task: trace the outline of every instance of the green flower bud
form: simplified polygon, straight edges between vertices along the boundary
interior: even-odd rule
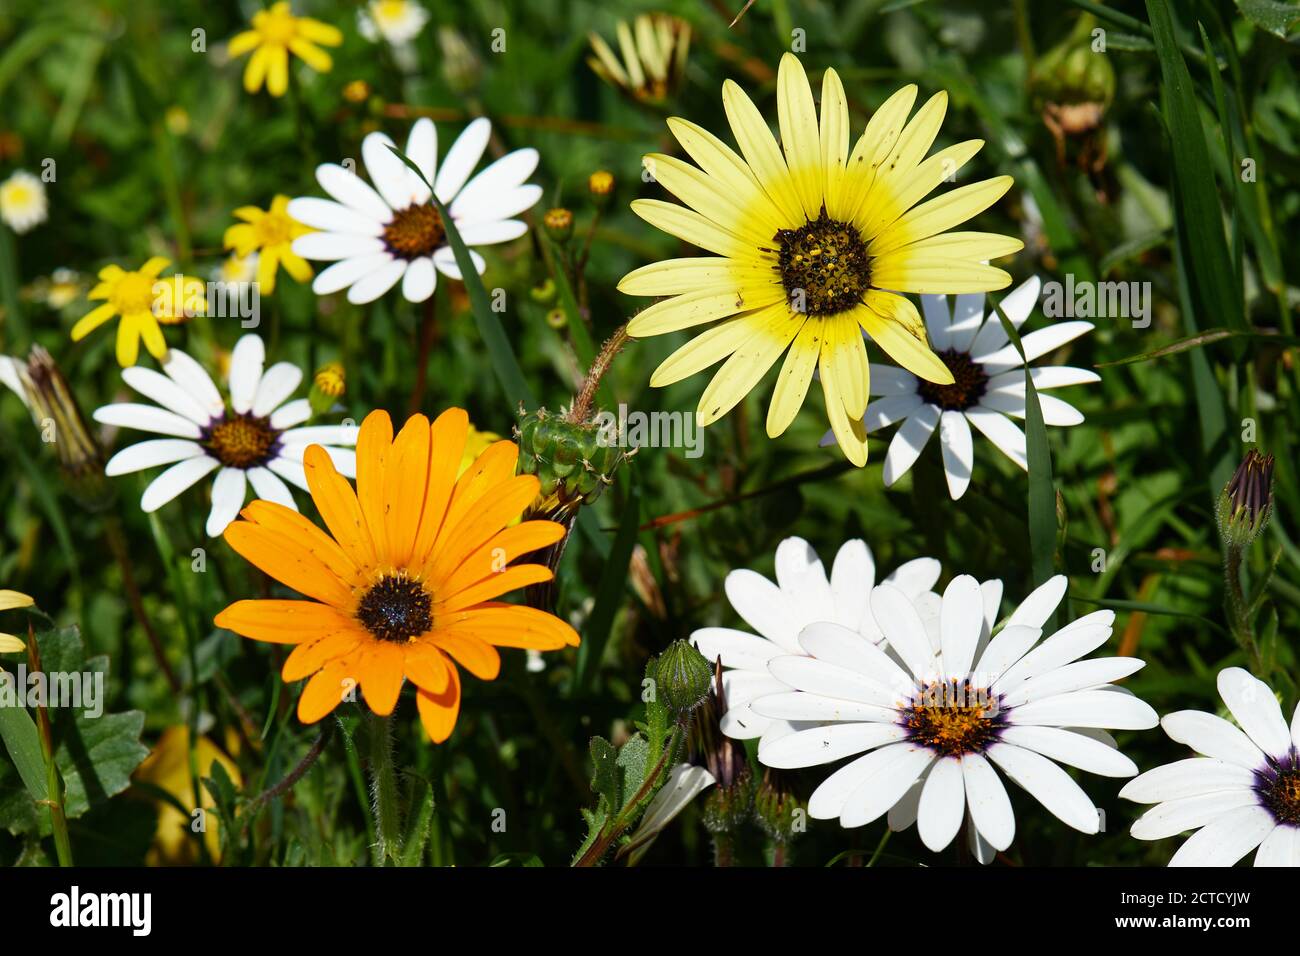
[[[543,224],[548,234],[552,240],[559,244],[567,243],[573,233],[574,219],[571,211],[561,207],[556,207],[548,210],[543,216]]]
[[[558,330],[565,328],[568,321],[568,317],[566,311],[562,308],[555,308],[548,310],[546,316],[546,321],[549,327]]]
[[[520,449],[518,468],[520,474],[536,474],[541,483],[539,497],[530,510],[530,516],[561,521],[573,515],[581,506],[597,499],[606,486],[612,484],[614,473],[628,455],[608,440],[607,429],[597,421],[574,422],[541,408],[534,412],[522,412],[515,433]]]
[[[330,362],[321,367],[314,375],[308,398],[313,416],[321,415],[333,406],[337,399],[346,392],[346,377],[344,368],[339,362]]]
[[[1250,450],[1221,494],[1216,507],[1216,518],[1221,537],[1227,546],[1243,549],[1250,545],[1264,527],[1271,515],[1273,503],[1272,485],[1273,481],[1274,457]]]
[[[555,301],[557,290],[553,279],[548,277],[530,288],[530,296],[533,301],[541,305],[549,305]]]
[[[780,846],[786,845],[797,835],[805,831],[802,822],[807,809],[787,787],[784,773],[768,769],[754,797],[754,817],[773,844]]]
[[[712,670],[707,661],[697,649],[685,641],[679,640],[672,643],[659,658],[656,667],[656,691],[660,699],[680,719],[700,706],[708,697],[712,681]]]

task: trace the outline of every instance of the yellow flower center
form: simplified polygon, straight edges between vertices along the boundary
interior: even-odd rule
[[[119,315],[127,315],[153,311],[155,279],[139,272],[128,272],[121,276],[111,291],[109,300]]]
[[[297,19],[287,10],[273,8],[272,10],[259,12],[254,19],[254,26],[267,43],[274,43],[286,45],[297,36]]]
[[[966,753],[981,752],[997,739],[1003,720],[999,713],[998,699],[967,681],[950,680],[925,684],[921,691],[903,710],[903,725],[912,732],[910,739],[937,751],[944,756],[959,756]]]
[[[324,366],[315,374],[314,381],[319,391],[328,397],[337,398],[344,394],[346,385],[345,370],[341,364],[334,362]]]
[[[780,229],[774,238],[778,243],[778,269],[792,309],[811,316],[832,315],[846,311],[861,303],[870,286],[869,255],[859,232],[852,224],[830,219],[823,208],[819,218],[797,229]]]
[[[405,570],[398,570],[386,574],[370,587],[360,599],[355,614],[356,619],[379,640],[404,643],[430,630],[433,624],[432,597],[419,581],[410,578]]]
[[[207,429],[207,434],[201,444],[226,467],[246,469],[264,464],[271,456],[272,449],[280,434],[279,430],[272,428],[268,418],[256,417],[250,414],[228,414]]]
[[[291,241],[294,222],[288,215],[282,213],[268,212],[253,224],[254,234],[259,248],[285,243]]]
[[[5,185],[2,197],[3,205],[14,207],[22,207],[32,203],[34,196],[34,192],[26,183],[16,182]]]
[[[429,256],[444,243],[446,234],[440,215],[431,203],[413,205],[396,213],[381,237],[395,256],[409,260]]]
[[[1256,789],[1263,804],[1281,824],[1300,827],[1300,756],[1293,751],[1288,760],[1280,766],[1271,765],[1257,774],[1258,783]]]
[[[407,5],[406,0],[380,0],[380,2],[372,4],[371,12],[377,24],[384,25],[393,25],[402,21],[407,16]]]
[[[949,349],[937,354],[953,375],[954,382],[946,386],[921,379],[918,383],[918,392],[922,398],[944,410],[964,410],[976,404],[985,391],[989,380],[983,366],[973,360],[969,353]]]

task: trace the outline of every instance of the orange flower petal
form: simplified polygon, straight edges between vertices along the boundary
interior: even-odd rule
[[[215,625],[252,639],[274,643],[296,644],[328,633],[355,628],[355,621],[330,606],[311,601],[269,599],[265,600],[244,600],[236,602],[219,613],[214,620]]]
[[[257,524],[246,521],[234,521],[226,529],[223,536],[233,549],[250,563],[287,586],[309,597],[337,607],[348,607],[352,599],[352,589],[336,574],[295,539]]]
[[[404,668],[405,675],[421,689],[435,694],[443,692],[448,684],[451,667],[440,650],[429,641],[416,641],[405,647]]]
[[[392,423],[386,411],[377,410],[370,413],[361,425],[356,446],[357,475],[356,482],[356,496],[374,547],[377,562],[381,565],[393,564],[392,552],[386,533],[385,471],[392,444]]]
[[[434,549],[434,560],[427,568],[427,576],[435,586],[450,575],[463,560],[501,530],[514,518],[519,516],[537,496],[540,483],[535,475],[519,475],[494,486],[472,510],[464,512],[455,520],[450,515]]]
[[[427,418],[420,413],[409,418],[395,440],[388,457],[389,465],[385,479],[385,494],[386,508],[385,527],[394,566],[403,567],[410,564],[412,549],[417,536],[426,495],[429,468],[430,428]]]
[[[441,607],[441,611],[451,613],[469,608],[523,587],[548,581],[553,577],[551,570],[545,566],[536,564],[520,564],[491,574],[483,580],[446,599]]]
[[[330,713],[347,697],[356,684],[355,654],[329,662],[307,683],[298,701],[297,716],[305,724],[315,723]]]
[[[575,630],[566,622],[553,615],[533,608],[494,603],[448,615],[446,621],[440,621],[438,635],[471,634],[495,646],[553,650],[566,646],[578,646],[579,638]]]
[[[513,477],[519,450],[513,441],[501,441],[492,444],[484,451],[456,482],[443,524],[434,547],[435,551],[440,550],[449,526],[453,527],[467,514],[472,511],[488,491]]]
[[[308,485],[317,508],[332,535],[357,566],[364,569],[373,568],[377,562],[374,544],[365,525],[356,496],[350,484],[337,470],[322,446],[312,445],[307,448],[304,457],[304,469]]]
[[[434,743],[441,743],[448,739],[457,721],[460,704],[460,682],[457,670],[453,664],[448,663],[449,680],[447,688],[442,693],[432,693],[422,689],[417,693],[417,706],[423,726]]]
[[[418,567],[424,564],[442,525],[457,477],[457,472],[468,436],[468,415],[462,408],[451,408],[440,414],[430,427],[428,477],[418,533],[412,547],[412,564]]]
[[[358,629],[327,634],[318,639],[298,644],[290,654],[283,666],[281,674],[282,679],[287,682],[300,680],[314,673],[329,662],[352,652],[364,639],[362,634]]]
[[[396,706],[404,679],[404,654],[401,645],[380,641],[372,641],[362,651],[359,661],[359,680],[367,703],[372,711],[379,716],[388,716]]]
[[[498,676],[500,668],[500,657],[496,650],[489,644],[472,634],[444,632],[439,630],[432,633],[432,639],[441,649],[446,651],[472,674],[482,680],[493,680]]]
[[[522,555],[536,551],[554,544],[563,538],[566,531],[564,526],[556,522],[541,520],[531,520],[502,530],[466,558],[440,585],[441,590],[448,595],[453,595],[485,577],[487,573],[497,572]]]
[[[291,537],[328,567],[345,583],[354,588],[364,585],[364,579],[357,565],[343,550],[336,541],[300,513],[280,504],[262,499],[256,499],[241,511],[241,516],[261,526]]]

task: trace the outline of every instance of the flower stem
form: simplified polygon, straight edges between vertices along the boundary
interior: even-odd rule
[[[572,405],[567,417],[570,422],[581,423],[587,420],[601,379],[629,339],[626,322],[604,343],[589,369],[581,390]]]
[[[45,802],[49,810],[58,860],[61,867],[72,867],[73,860],[64,805],[63,783],[60,777],[55,759],[55,748],[52,730],[47,709],[43,702],[36,707],[39,734],[46,770],[46,786],[47,796]],[[29,667],[36,673],[43,673],[39,649],[33,628],[29,622],[27,649]]]
[[[367,712],[365,741],[367,762],[371,785],[371,807],[377,839],[375,853],[377,865],[386,865],[387,861],[397,862],[401,855],[401,829],[400,810],[392,745],[391,719]]]
[[[436,306],[436,295],[430,295],[423,304],[415,382],[408,403],[408,416],[418,412],[423,402],[427,380],[427,369],[430,353],[437,339]]]
[[[1251,621],[1249,605],[1241,583],[1241,571],[1244,548],[1229,544],[1225,551],[1224,567],[1226,598],[1226,610],[1231,632],[1243,650],[1250,656],[1255,672],[1261,675],[1263,670],[1262,659]]]

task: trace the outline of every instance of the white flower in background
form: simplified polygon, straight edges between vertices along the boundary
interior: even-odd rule
[[[775,559],[776,584],[754,571],[745,569],[730,571],[725,581],[725,593],[734,610],[757,634],[725,627],[708,627],[694,631],[690,640],[711,663],[721,657],[724,670],[723,685],[729,709],[720,721],[723,734],[736,739],[762,738],[764,743],[794,729],[788,721],[770,719],[753,712],[749,703],[757,697],[786,689],[768,670],[767,661],[780,655],[804,653],[799,644],[799,632],[810,623],[831,620],[877,643],[882,634],[867,607],[868,597],[877,577],[871,549],[861,540],[849,540],[837,551],[829,581],[822,563],[806,540],[793,536],[779,543]],[[887,578],[910,598],[918,599],[933,586],[941,571],[939,562],[928,557],[906,562]]]
[[[1140,840],[1164,839],[1192,829],[1197,830],[1170,859],[1169,866],[1231,866],[1257,847],[1254,866],[1300,867],[1300,705],[1294,713],[1289,729],[1273,690],[1241,668],[1228,668],[1218,674],[1218,692],[1238,726],[1214,714],[1189,710],[1166,715],[1160,723],[1169,737],[1201,754],[1147,771],[1125,785],[1119,796],[1138,802],[1157,804],[1134,823],[1130,834]]]
[[[768,661],[769,673],[788,689],[750,701],[752,711],[773,720],[814,722],[812,726],[759,746],[759,762],[778,769],[818,766],[854,756],[813,791],[807,811],[813,819],[839,819],[843,827],[860,827],[888,814],[889,828],[900,831],[916,823],[922,843],[935,852],[947,847],[969,816],[972,848],[982,863],[1010,845],[1016,831],[1012,805],[995,766],[1065,823],[1089,835],[1099,831],[1099,815],[1089,796],[1055,761],[1105,776],[1132,777],[1138,769],[1100,729],[1145,729],[1157,725],[1155,710],[1128,692],[1110,685],[1144,666],[1137,658],[1082,658],[1108,642],[1115,613],[1101,610],[1075,620],[1040,642],[1042,626],[1066,593],[1066,577],[1057,576],[1033,592],[988,641],[986,593],[972,576],[955,577],[942,595],[937,641],[929,635],[917,608],[899,588],[886,583],[871,590],[869,608],[888,640],[888,652],[841,624],[826,622],[806,626],[798,637],[804,656],[778,656]]]
[[[429,14],[422,5],[411,0],[371,0],[357,12],[359,33],[372,43],[382,39],[394,46],[402,46],[414,39],[428,22]]]
[[[453,279],[461,279],[441,218],[420,178],[389,150],[393,140],[383,133],[370,133],[362,143],[362,157],[374,188],[340,165],[322,164],[316,171],[318,182],[334,199],[298,198],[289,203],[288,212],[297,221],[322,231],[295,239],[292,251],[309,259],[336,261],[314,278],[313,291],[322,295],[348,288],[348,301],[361,304],[375,300],[401,281],[403,297],[412,302],[423,302],[434,293],[437,271]],[[531,208],[541,198],[541,187],[524,183],[538,165],[538,152],[530,147],[513,151],[470,178],[488,143],[491,130],[489,120],[478,118],[467,126],[438,165],[435,126],[428,118],[415,122],[404,151],[434,186],[468,247],[507,242],[526,233],[527,224],[513,217]],[[480,255],[471,251],[476,270],[481,274],[486,264]]]
[[[46,221],[48,213],[48,205],[45,185],[38,177],[24,170],[17,170],[0,185],[0,219],[18,234],[26,233],[36,226]]]
[[[139,365],[122,370],[125,384],[158,404],[115,403],[97,409],[92,417],[100,423],[150,432],[168,437],[140,442],[121,450],[106,463],[105,474],[116,476],[167,464],[167,468],[146,487],[140,503],[145,514],[153,512],[215,470],[207,534],[218,537],[242,508],[249,483],[255,496],[297,510],[292,495],[282,479],[308,491],[302,460],[308,446],[322,444],[341,473],[355,478],[355,452],[347,447],[355,444],[358,429],[353,425],[295,427],[312,416],[308,398],[289,400],[303,378],[300,368],[286,361],[264,369],[264,343],[258,335],[247,334],[238,341],[231,356],[228,405],[206,371],[186,353],[171,348],[161,374]]]
[[[883,467],[883,482],[890,487],[910,469],[938,426],[947,485],[952,499],[961,499],[970,482],[974,458],[972,425],[1021,468],[1027,469],[1025,432],[1011,420],[1026,418],[1024,362],[1007,337],[995,309],[984,315],[984,293],[955,296],[951,313],[947,295],[921,295],[927,329],[934,351],[954,375],[953,385],[935,385],[893,366],[870,363],[870,394],[882,396],[869,404],[863,421],[869,433],[902,422],[891,441]],[[1082,423],[1084,417],[1072,405],[1042,392],[1048,389],[1100,381],[1094,371],[1060,366],[1044,366],[1031,371],[1046,426],[1068,426]],[[1026,359],[1031,362],[1090,330],[1094,325],[1085,321],[1064,321],[1022,336]],[[1021,284],[1001,301],[1002,309],[1017,331],[1029,316],[1039,296],[1040,281],[1036,276]],[[820,444],[828,445],[835,440],[829,432]]]
[[[239,286],[256,281],[259,254],[255,251],[241,257],[233,252],[210,272],[212,279],[231,285]]]

